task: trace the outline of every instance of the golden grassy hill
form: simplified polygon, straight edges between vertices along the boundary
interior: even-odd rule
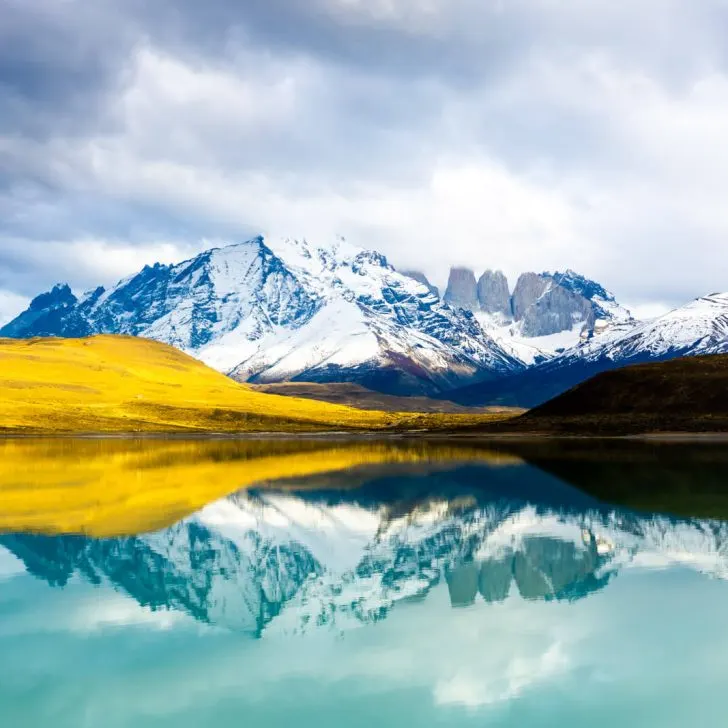
[[[262,393],[235,382],[191,357],[167,345],[135,337],[104,335],[81,339],[48,338],[24,340],[0,339],[0,433],[61,433],[206,432],[231,433],[271,431],[287,431],[444,429],[477,424],[504,417],[499,415],[404,414],[362,410],[315,401]]]

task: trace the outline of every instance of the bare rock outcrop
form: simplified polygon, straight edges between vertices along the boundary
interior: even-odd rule
[[[507,278],[501,271],[497,271],[487,270],[480,278],[477,285],[477,296],[480,310],[493,314],[499,314],[508,319],[512,318],[511,299]]]
[[[594,312],[589,300],[568,290],[554,281],[551,277],[532,273],[526,273],[519,277],[512,299],[514,319],[521,323],[522,334],[529,337],[545,336],[571,329],[580,324],[588,329],[594,327]]]
[[[478,306],[477,285],[474,273],[471,269],[458,267],[451,268],[447,288],[444,297],[444,301],[453,307],[473,311],[477,310]]]

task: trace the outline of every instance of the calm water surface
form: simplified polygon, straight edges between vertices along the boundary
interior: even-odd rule
[[[636,726],[644,728],[724,725],[728,704],[728,586],[728,454],[722,446],[645,445],[480,447],[402,443],[233,443],[18,441],[0,444],[0,698],[2,726],[72,728],[291,726]]]

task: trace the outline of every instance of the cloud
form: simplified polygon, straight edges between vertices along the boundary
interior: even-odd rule
[[[134,265],[198,251],[207,239],[235,239],[257,233],[328,238],[341,233],[354,243],[383,250],[397,265],[420,267],[441,283],[450,264],[503,268],[512,279],[521,271],[572,267],[596,278],[632,305],[650,310],[728,287],[728,216],[724,213],[728,166],[723,140],[728,104],[724,3],[643,0],[623,6],[600,0],[585,5],[549,0],[391,0],[233,1],[101,0],[91,6],[81,0],[0,0],[4,20],[0,39],[0,288],[27,298],[64,275],[77,288],[115,281]]]
[[[120,241],[89,238],[81,238],[76,240],[17,240],[9,239],[10,245],[0,251],[0,290],[7,289],[0,296],[0,315],[10,311],[15,311],[33,295],[37,272],[48,266],[51,283],[73,280],[78,293],[94,287],[101,281],[115,280],[138,271],[150,259],[164,263],[176,262],[190,257],[202,248],[212,247],[214,241],[200,241],[191,246],[177,242],[164,242],[139,246]],[[26,296],[10,293],[11,286],[27,292]]]
[[[466,672],[456,674],[437,683],[434,689],[435,705],[457,705],[469,708],[475,708],[516,699],[526,690],[557,677],[568,670],[569,663],[559,643],[554,643],[541,654],[525,656],[511,656],[496,668],[479,675]]]

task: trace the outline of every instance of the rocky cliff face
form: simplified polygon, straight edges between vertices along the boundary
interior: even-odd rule
[[[521,275],[518,279],[512,295],[512,308],[515,320],[519,321],[523,319],[530,307],[545,293],[549,286],[549,283],[546,278],[535,273],[529,272]]]
[[[512,333],[529,338],[536,338],[577,329],[585,337],[590,337],[598,323],[624,322],[630,320],[629,312],[619,306],[611,295],[602,286],[571,271],[553,274],[526,272],[519,277],[511,295],[507,279],[501,271],[487,270],[476,283],[473,271],[466,268],[452,268],[444,300],[454,307],[484,314],[492,318],[479,318],[486,327],[514,322],[518,325]]]
[[[445,298],[453,307],[472,311],[483,328],[504,350],[527,366],[542,363],[557,354],[616,325],[626,325],[634,323],[629,311],[620,306],[611,294],[600,285],[570,270],[562,273],[524,273],[518,279],[512,295],[506,277],[501,271],[486,270],[476,284],[473,272],[466,268],[452,268]]]
[[[477,285],[473,271],[467,268],[455,267],[450,270],[448,283],[444,298],[445,302],[456,308],[474,311],[478,309]]]
[[[588,299],[561,286],[551,276],[528,273],[520,276],[513,294],[513,303],[514,319],[521,324],[521,331],[524,336],[531,337],[546,336],[579,327],[587,334],[593,330],[595,319],[595,314]]]
[[[508,282],[506,276],[500,271],[487,270],[480,278],[477,285],[477,296],[479,309],[484,312],[502,316],[504,320],[512,319],[512,305]]]

